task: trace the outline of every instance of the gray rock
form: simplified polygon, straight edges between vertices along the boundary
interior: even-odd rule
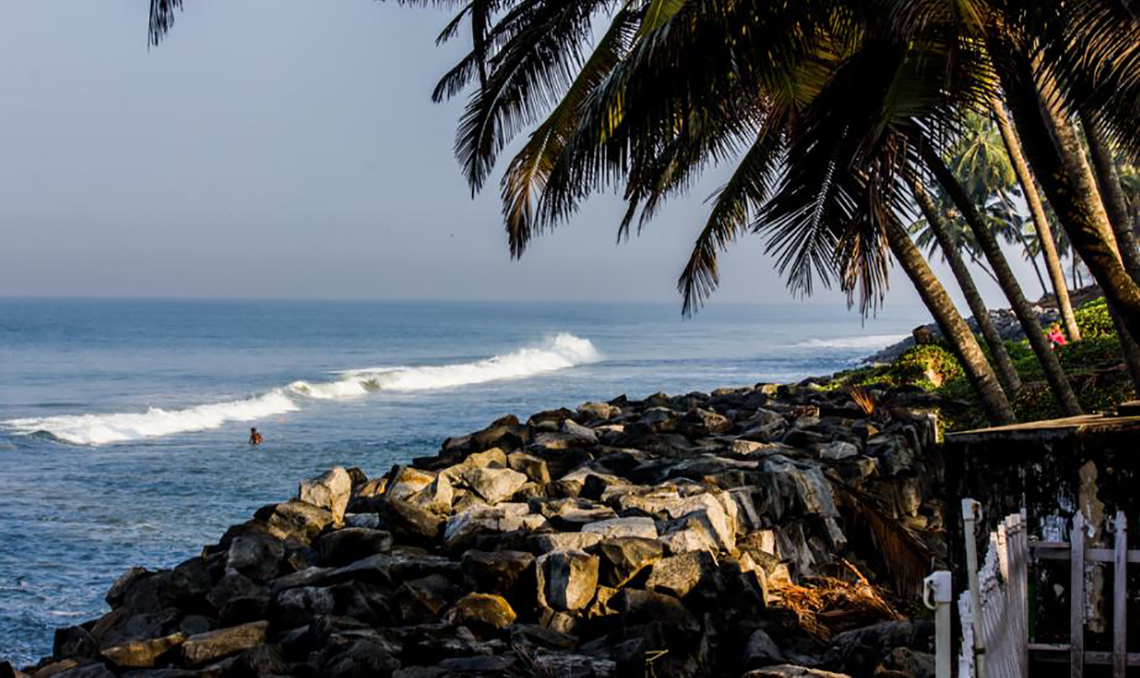
[[[511,532],[522,529],[535,530],[547,521],[540,515],[530,513],[527,504],[505,503],[494,507],[476,508],[459,513],[448,519],[444,531],[444,542],[448,549],[456,549],[470,542],[478,535]]]
[[[859,448],[855,445],[849,442],[841,441],[834,441],[822,447],[819,453],[822,459],[835,461],[845,459],[859,455]]]
[[[128,641],[124,644],[103,649],[100,653],[104,658],[120,668],[146,668],[153,667],[161,656],[182,644],[188,637],[182,633],[177,633],[163,637],[143,640]]]
[[[562,551],[586,550],[601,542],[602,535],[595,533],[567,532],[530,535],[529,541],[534,551],[541,554]]]
[[[669,594],[681,599],[685,597],[704,582],[715,576],[717,564],[708,552],[691,552],[661,559],[653,565],[646,583],[646,589]]]
[[[533,576],[532,571],[536,556],[526,552],[509,550],[492,552],[469,550],[463,556],[461,565],[466,587],[477,592],[492,593],[505,593],[511,591],[528,572]]]
[[[475,468],[463,473],[462,478],[478,495],[492,505],[497,504],[513,496],[528,480],[527,476],[522,473],[508,469]]]
[[[445,623],[466,625],[475,628],[483,627],[485,628],[502,629],[511,625],[517,617],[515,612],[507,600],[501,596],[495,594],[479,593],[469,593],[457,601],[445,614],[443,618]]]
[[[454,495],[451,483],[446,475],[441,474],[434,478],[429,484],[413,495],[408,500],[411,504],[435,513],[446,514],[450,512]]]
[[[656,524],[652,518],[644,517],[629,517],[625,518],[616,518],[590,523],[582,527],[581,532],[586,533],[595,533],[601,535],[603,539],[610,539],[622,537],[640,537],[648,539],[656,539],[658,535]]]
[[[749,670],[782,663],[785,659],[779,648],[767,633],[761,629],[757,629],[749,637],[745,645],[742,655],[741,663],[745,671]]]
[[[291,628],[303,625],[311,620],[314,616],[331,614],[335,608],[335,601],[332,591],[327,588],[313,587],[297,587],[282,591],[274,598],[274,620],[282,624],[283,628]]]
[[[540,556],[536,562],[539,603],[558,611],[574,611],[585,607],[593,597],[597,587],[599,570],[599,558],[580,551],[556,551]]]
[[[342,467],[335,467],[320,476],[301,483],[299,488],[298,499],[311,505],[328,510],[332,514],[333,520],[336,524],[341,524],[352,490],[352,479],[348,472]]]
[[[285,548],[281,541],[269,535],[256,533],[245,533],[237,536],[231,541],[227,556],[226,566],[256,581],[267,582],[277,575],[280,563],[284,556]]]
[[[404,501],[391,499],[386,499],[379,504],[379,512],[386,528],[402,543],[417,545],[430,545],[436,541],[444,521],[436,514]]]
[[[301,500],[295,499],[280,504],[264,507],[257,512],[256,517],[264,520],[269,534],[282,540],[291,540],[306,545],[310,543],[336,520],[331,511]],[[347,482],[347,473],[344,480]]]
[[[340,567],[378,553],[386,552],[392,548],[393,540],[391,533],[383,530],[355,527],[346,527],[323,535],[314,545],[320,556],[320,563],[325,566]]]
[[[601,558],[601,580],[605,585],[615,588],[622,587],[635,577],[645,568],[662,559],[664,550],[662,544],[659,540],[637,537],[621,537],[603,540],[597,548]]]
[[[573,437],[581,439],[590,443],[597,443],[597,436],[593,429],[581,425],[570,419],[565,419],[562,423],[561,428],[562,432]]]
[[[621,414],[621,408],[606,403],[594,402],[588,402],[581,405],[577,408],[578,412],[592,418],[602,420],[609,420]]]
[[[199,666],[251,648],[265,641],[269,623],[265,620],[191,636],[182,643],[182,653],[185,663],[190,666]]]
[[[508,464],[511,469],[525,474],[530,480],[541,485],[549,483],[552,479],[547,463],[543,460],[533,455],[528,454],[524,452],[513,452],[508,457]]]
[[[437,478],[434,474],[405,466],[397,466],[393,470],[384,495],[391,499],[402,500],[406,501],[432,483]]]

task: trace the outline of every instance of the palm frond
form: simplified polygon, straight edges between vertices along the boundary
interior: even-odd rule
[[[149,16],[149,44],[156,47],[170,30],[174,22],[176,10],[182,10],[182,0],[151,0]]]

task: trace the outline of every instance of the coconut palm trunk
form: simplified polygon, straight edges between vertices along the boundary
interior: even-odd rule
[[[1134,281],[1140,282],[1140,254],[1137,250],[1136,238],[1130,223],[1130,217],[1120,180],[1107,143],[1099,129],[1086,115],[1082,114],[1081,119],[1096,174],[1096,180],[1102,200],[1110,219],[1124,266]],[[1135,390],[1140,394],[1140,346],[1126,327],[1118,310],[1113,304],[1109,302],[1109,311],[1120,342],[1123,355]]]
[[[912,190],[917,203],[930,226],[941,248],[993,357],[999,379],[1006,393],[1015,397],[1021,388],[1021,381],[1008,354],[1003,341],[992,321],[984,302],[960,253],[953,244],[948,227],[921,183],[915,180],[912,184]]]
[[[1071,303],[1063,269],[1051,229],[1048,223],[1041,198],[1023,153],[1020,142],[1002,103],[995,99],[992,103],[994,117],[1029,208],[1046,263],[1046,267],[1066,332],[1070,341],[1080,341],[1081,335]]]
[[[1140,288],[1124,267],[1117,252],[1111,226],[1090,174],[1079,140],[1063,115],[1055,106],[1046,106],[1036,86],[1028,56],[1006,54],[1016,64],[1017,72],[1010,68],[998,69],[1013,121],[1024,146],[1026,157],[1053,209],[1065,230],[1074,249],[1102,288],[1108,301],[1116,307],[1132,336],[1140,336]]]
[[[994,235],[986,226],[980,214],[963,187],[935,150],[927,146],[923,148],[924,160],[966,220],[998,279],[999,283],[1027,337],[1029,343],[1040,363],[1046,378],[1062,408],[1069,415],[1077,415],[1083,412],[1066,375],[1043,332],[1038,319],[1015,277]]]
[[[886,229],[886,235],[891,251],[914,285],[938,325],[943,336],[958,359],[980,399],[989,421],[996,426],[1015,423],[1016,419],[1009,401],[970,328],[957,310],[951,298],[905,230],[896,220],[890,219]]]

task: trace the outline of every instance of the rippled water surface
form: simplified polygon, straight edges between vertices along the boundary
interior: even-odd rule
[[[298,481],[335,465],[358,466],[373,476],[410,457],[433,453],[445,437],[476,430],[508,411],[524,418],[534,411],[627,394],[633,397],[793,379],[834,372],[903,335],[925,318],[918,309],[895,308],[866,323],[836,305],[713,306],[686,322],[675,305],[615,304],[168,301],[0,299],[0,657],[22,665],[50,652],[53,628],[85,621],[104,612],[103,594],[117,575],[131,566],[169,567],[195,554],[261,505],[290,497]],[[255,450],[245,444],[250,425],[263,432],[266,443]]]

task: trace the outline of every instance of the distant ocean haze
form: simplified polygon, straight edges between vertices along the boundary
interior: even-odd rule
[[[0,658],[28,663],[51,651],[51,629],[91,619],[106,608],[101,598],[114,578],[131,566],[169,567],[191,556],[258,507],[293,495],[298,481],[336,465],[359,466],[371,477],[415,456],[433,454],[445,438],[477,430],[507,412],[524,419],[533,412],[626,394],[633,397],[794,380],[838,371],[906,335],[926,318],[920,308],[890,308],[865,322],[843,308],[804,304],[743,306],[714,303],[690,321],[673,304],[211,301],[1,299],[0,315],[0,543]],[[264,434],[265,444],[253,450],[245,443],[252,425]]]

